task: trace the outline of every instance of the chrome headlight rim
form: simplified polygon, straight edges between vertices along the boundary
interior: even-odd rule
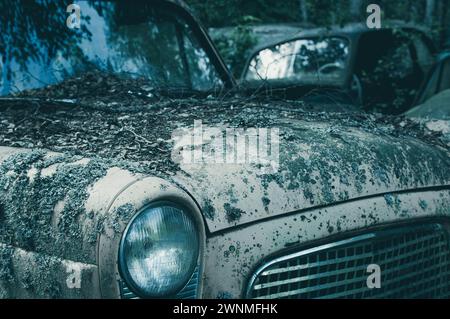
[[[118,254],[118,269],[121,277],[137,297],[145,299],[161,299],[173,297],[182,290],[189,282],[196,269],[199,265],[199,259],[201,255],[201,239],[198,222],[189,208],[183,204],[170,200],[158,200],[147,205],[142,208],[131,218],[121,236]],[[142,289],[136,284],[130,273],[126,264],[124,249],[126,237],[136,219],[137,219],[144,213],[150,209],[160,207],[168,207],[166,206],[175,208],[183,212],[192,222],[195,230],[198,235],[197,249],[197,253],[195,257],[196,262],[194,263],[186,273],[188,273],[187,279],[177,286],[175,286],[171,289],[166,291],[163,295],[151,295],[143,293]]]

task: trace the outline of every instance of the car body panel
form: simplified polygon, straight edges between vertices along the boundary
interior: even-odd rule
[[[244,292],[249,279],[255,269],[264,261],[275,255],[282,255],[283,251],[291,250],[300,251],[302,246],[315,246],[319,243],[330,242],[350,236],[358,232],[369,232],[380,227],[389,227],[403,223],[414,224],[423,224],[432,219],[441,218],[445,221],[450,217],[450,189],[444,189],[377,196],[369,199],[357,200],[329,207],[313,209],[284,216],[241,227],[231,232],[218,233],[207,240],[206,254],[204,298],[245,298]],[[219,268],[221,276],[216,276]]]
[[[21,150],[3,160],[0,164],[2,172],[2,185],[4,192],[2,198],[2,207],[4,211],[2,226],[2,238],[8,243],[27,251],[33,251],[41,254],[93,265],[97,264],[96,249],[97,237],[102,230],[103,225],[107,220],[107,209],[116,196],[130,183],[134,181],[139,177],[94,160],[89,160],[78,157],[68,157],[54,152],[30,150],[26,151]],[[12,149],[0,147],[0,153],[7,152]]]
[[[412,192],[397,192],[351,200],[334,205],[293,212],[279,216],[275,214],[266,220],[256,220],[252,223],[244,224],[215,233],[201,236],[206,239],[202,267],[203,290],[199,293],[199,297],[208,298],[236,298],[243,297],[242,290],[251,272],[264,258],[287,248],[314,242],[323,239],[331,240],[335,236],[344,236],[351,232],[371,229],[378,226],[401,222],[418,222],[422,219],[440,217],[450,217],[450,187],[434,187]],[[127,223],[138,210],[154,200],[166,199],[189,204],[192,210],[196,212],[199,224],[203,224],[198,206],[190,196],[178,187],[158,178],[130,177],[129,173],[113,169],[108,181],[100,179],[93,188],[103,189],[101,184],[119,185],[113,192],[104,192],[113,196],[104,196],[110,204],[105,206],[101,205],[94,212],[94,220],[103,216],[101,230],[98,234],[97,244],[93,246],[91,252],[96,250],[97,256],[94,265],[75,262],[75,266],[71,266],[71,256],[67,255],[63,258],[53,256],[61,256],[63,252],[49,248],[35,253],[14,247],[11,269],[19,276],[10,281],[19,284],[27,272],[21,268],[31,264],[27,258],[37,259],[35,269],[40,269],[51,262],[52,267],[59,267],[61,275],[52,275],[54,281],[48,282],[46,277],[40,277],[42,272],[31,273],[32,278],[27,289],[2,290],[9,296],[25,297],[30,296],[30,288],[44,292],[32,295],[36,297],[59,297],[74,298],[87,297],[120,298],[119,287],[120,273],[117,267],[117,248]],[[67,290],[63,279],[64,271],[78,267],[83,279],[83,290]],[[85,235],[94,230],[92,224],[86,218],[83,224]],[[87,243],[85,239],[71,237],[71,241]],[[3,244],[1,252],[11,251],[9,247],[6,251]]]
[[[393,137],[373,132],[362,132],[358,129],[345,127],[333,122],[311,122],[290,120],[289,123],[280,124],[280,170],[274,175],[260,175],[255,168],[220,164],[212,165],[191,164],[181,165],[181,169],[173,179],[199,201],[211,232],[220,231],[236,225],[240,225],[287,213],[325,205],[329,205],[353,199],[398,191],[404,191],[436,186],[450,185],[450,170],[440,170],[436,167],[450,167],[450,160],[447,151],[437,149],[414,139]]]
[[[103,297],[99,288],[98,269],[97,265],[87,264],[38,253],[26,251],[19,248],[0,244],[0,250],[2,258],[2,262],[9,265],[2,270],[8,270],[2,273],[2,278],[0,281],[0,298],[4,298],[13,299],[18,298],[22,299],[59,298],[62,296],[73,299],[95,299]]]
[[[115,298],[120,298],[118,282],[120,276],[117,264],[118,247],[124,231],[129,221],[149,203],[158,200],[169,200],[187,207],[195,220],[203,243],[205,239],[204,223],[199,208],[190,196],[178,187],[160,178],[148,177],[109,165],[99,159],[87,160],[77,158],[75,162],[60,154],[46,151],[16,150],[0,147],[0,154],[7,154],[0,165],[3,174],[5,167],[19,165],[19,171],[11,170],[2,176],[2,189],[9,194],[2,198],[2,240],[10,239],[10,244],[0,244],[0,274],[0,296],[8,298],[25,298],[32,296],[39,298]],[[81,277],[82,290],[68,288],[66,278],[72,269],[76,270]],[[23,200],[23,206],[15,208],[9,204],[16,204],[14,200],[6,201],[16,196],[30,200]],[[34,223],[28,227],[29,233],[23,233],[23,227],[28,223]],[[26,287],[22,289],[23,276],[28,276]],[[52,272],[51,279],[43,275],[47,269]],[[87,183],[79,183],[75,175],[79,175]],[[69,182],[65,178],[74,179],[73,183]],[[28,207],[36,208],[30,213]],[[62,185],[60,181],[67,181],[66,185]],[[204,265],[202,259],[198,265]],[[55,164],[56,159],[62,162]]]

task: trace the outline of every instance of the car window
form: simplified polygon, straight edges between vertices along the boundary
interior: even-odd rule
[[[300,39],[287,42],[264,49],[257,53],[250,62],[245,79],[249,81],[256,80],[278,80],[317,84],[343,82],[347,69],[349,53],[349,42],[347,39],[338,37],[332,37],[328,38],[322,38]]]
[[[398,114],[404,112],[412,103],[423,80],[423,72],[417,68],[412,55],[412,43],[405,32],[388,30],[384,31],[374,31],[363,34],[359,42],[355,72],[358,77],[360,77],[363,89],[363,103],[367,109],[392,114]]]
[[[382,54],[377,62],[374,72],[386,73],[386,78],[393,78],[400,79],[412,73],[414,65],[410,50],[409,44],[406,39],[400,38],[396,38],[394,41],[393,46],[385,49],[387,50]],[[387,68],[385,67],[389,64],[393,66]]]
[[[362,35],[360,40],[357,65],[357,69],[366,77],[370,77],[386,79],[387,78],[402,78],[413,72],[414,64],[411,54],[410,47],[410,41],[404,37],[388,31],[381,31],[377,32],[369,32]]]
[[[23,7],[21,17],[10,21],[22,21],[9,27],[1,25],[5,19],[0,20],[0,52],[4,53],[0,96],[59,83],[67,79],[79,76],[87,72],[98,71],[110,73],[129,78],[146,78],[156,87],[182,88],[206,91],[222,84],[217,72],[187,21],[180,15],[148,2],[140,2],[138,6],[122,2],[86,1],[74,1],[81,9],[81,28],[70,29],[66,24],[68,14],[65,6],[42,3],[32,5],[25,2],[20,2]],[[9,13],[14,16],[15,11]]]

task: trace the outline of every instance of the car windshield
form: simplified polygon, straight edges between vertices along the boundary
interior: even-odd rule
[[[117,2],[107,1],[76,1],[68,7],[60,1],[22,1],[12,6],[9,1],[0,0],[0,9],[2,13],[0,20],[0,87],[0,96],[56,84],[92,71],[111,73],[128,78],[145,78],[156,88],[180,88],[201,91],[208,91],[223,84],[209,57],[200,44],[188,22],[180,14],[161,7],[150,1]]]
[[[326,38],[320,38],[298,39],[280,44],[261,50],[252,58],[245,76],[245,80],[250,81],[278,81],[297,82],[307,84],[343,84],[345,80],[345,76],[348,62],[349,50],[349,42],[347,39],[338,37],[330,37]]]

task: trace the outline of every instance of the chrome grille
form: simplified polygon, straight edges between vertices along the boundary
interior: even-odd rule
[[[199,281],[199,270],[197,266],[191,278],[184,288],[176,295],[172,298],[177,299],[193,299],[197,298],[198,289]],[[119,280],[119,286],[122,299],[140,299],[136,294],[132,292],[123,280]]]
[[[251,278],[246,294],[247,298],[266,299],[291,298],[448,298],[450,294],[450,256],[448,232],[438,223],[417,227],[403,227],[380,232],[370,233],[304,250],[271,260],[260,267]],[[370,274],[366,268],[372,264],[380,265],[381,272],[381,288],[368,288],[367,279]]]

